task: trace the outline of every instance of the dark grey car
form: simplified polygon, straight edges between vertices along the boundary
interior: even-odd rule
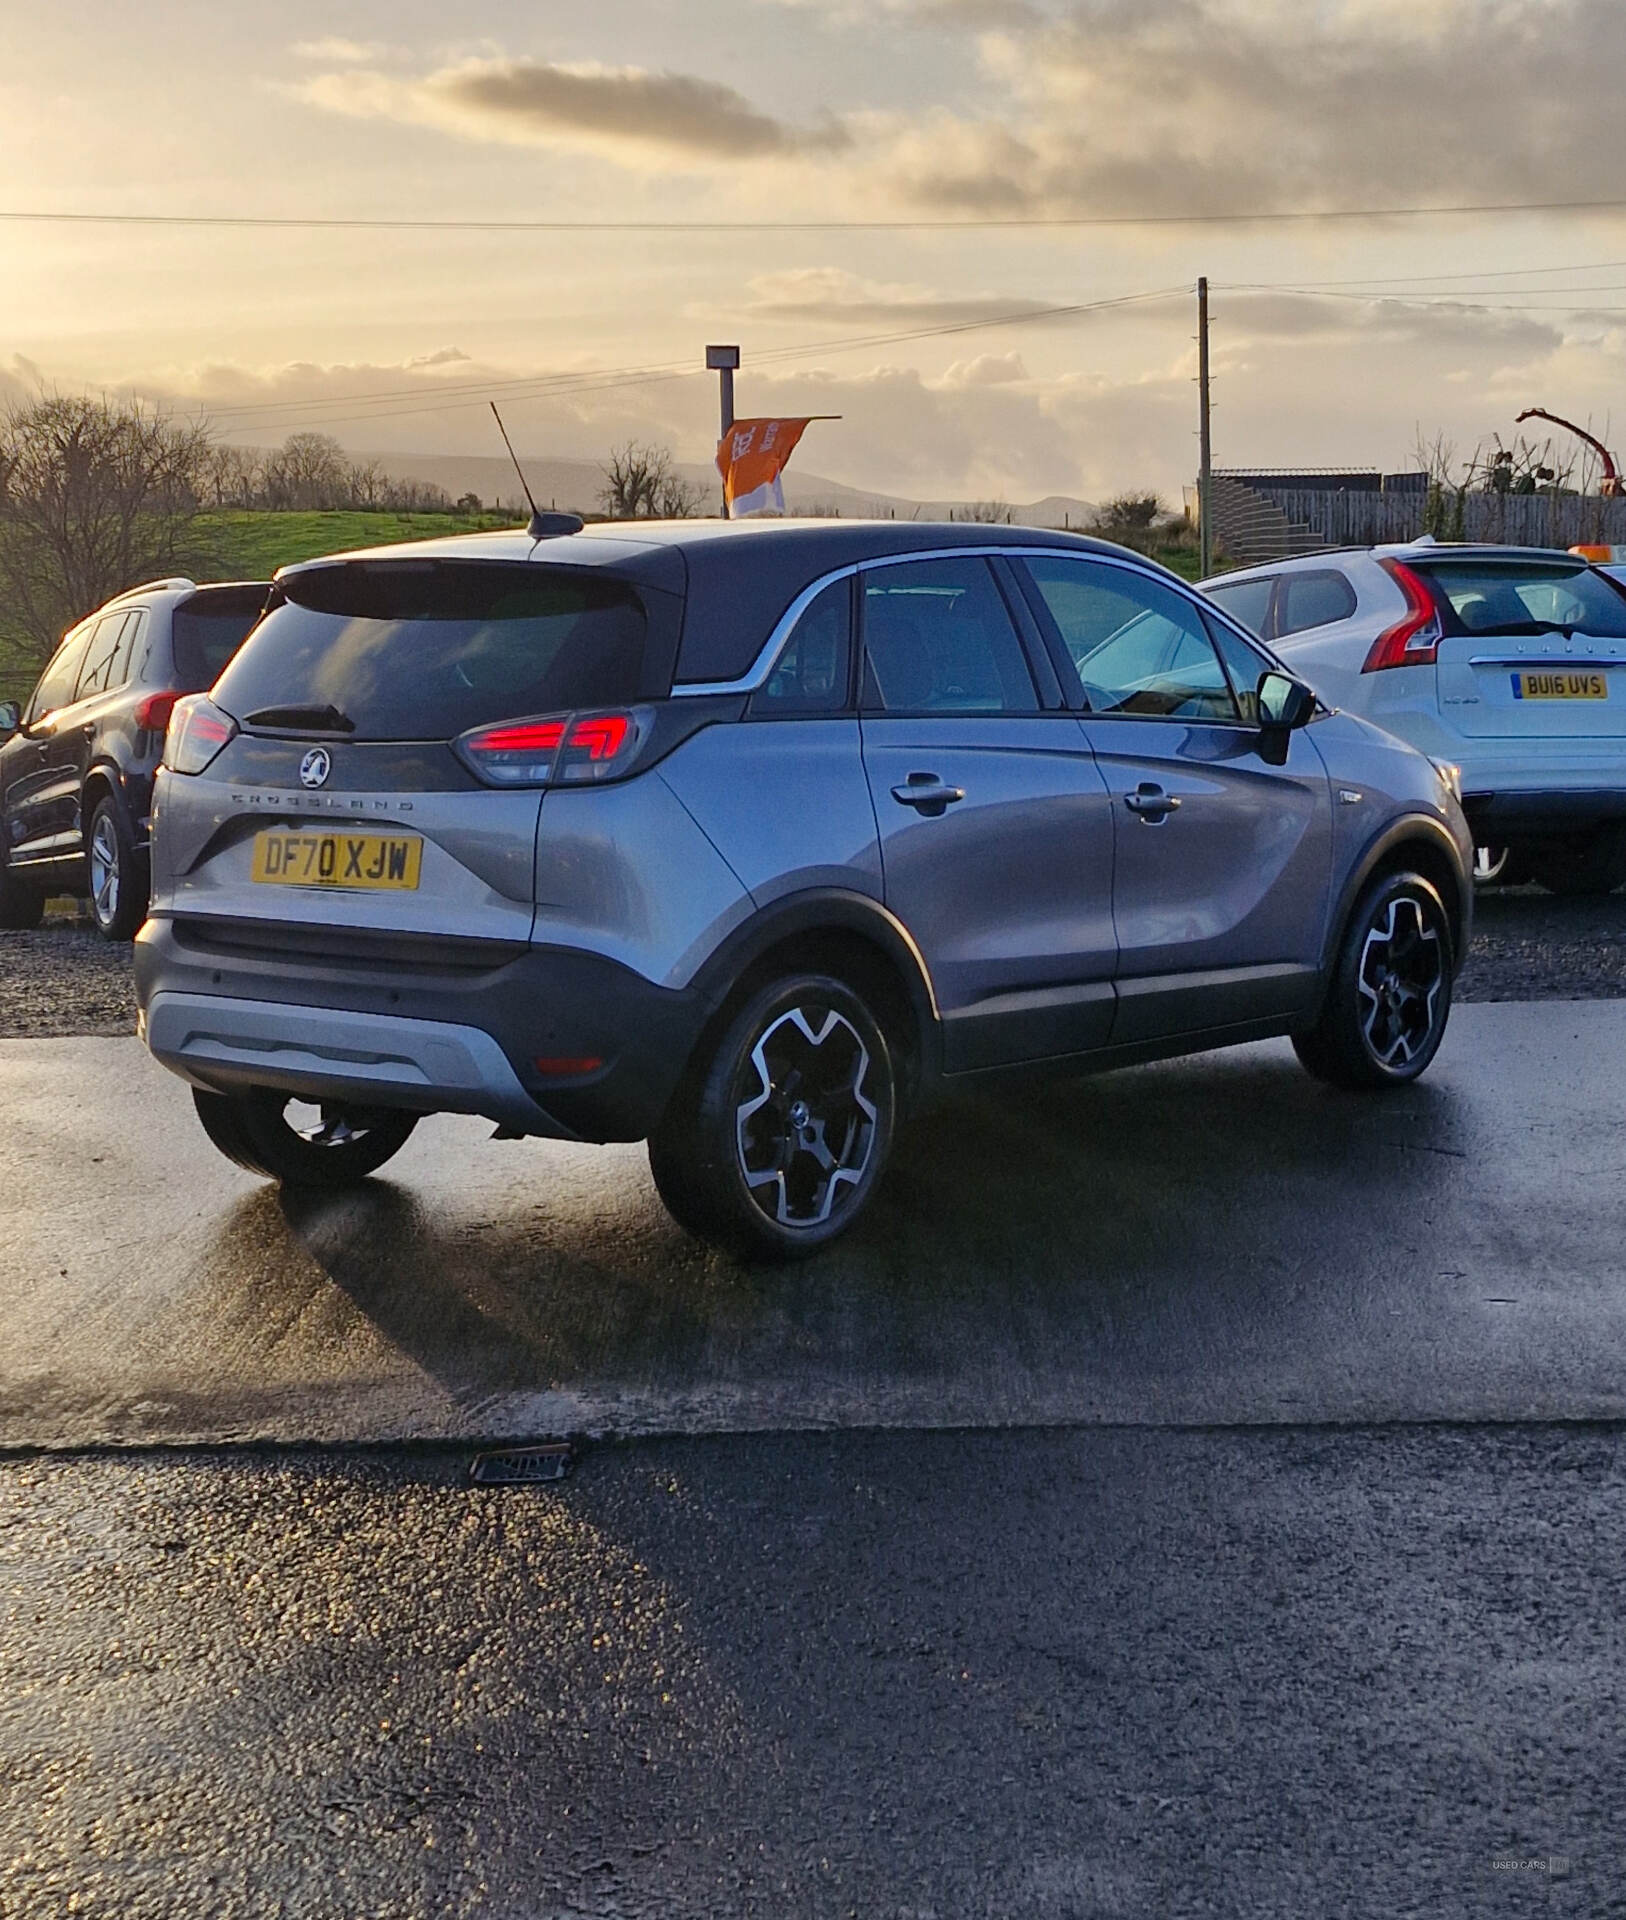
[[[290,1182],[346,1183],[380,1166],[428,1111],[483,1113],[505,1133],[598,1141],[647,1139],[658,1190],[681,1223],[738,1251],[784,1256],[810,1251],[853,1222],[880,1176],[899,1117],[931,1093],[1018,1073],[1090,1070],[1289,1033],[1310,1070],[1342,1086],[1392,1086],[1420,1074],[1440,1044],[1471,911],[1471,846],[1451,772],[1361,721],[1325,710],[1251,638],[1165,571],[1100,542],[1024,529],[853,523],[699,522],[476,536],[312,563],[279,574],[268,615],[213,691],[177,711],[159,781],[151,916],[137,940],[137,979],[147,1045],[187,1081],[215,1144],[244,1166]]]
[[[210,686],[264,609],[268,582],[199,585],[174,577],[132,589],[102,606],[65,635],[24,706],[0,703],[0,928],[26,928],[39,924],[48,894],[86,895],[99,930],[109,940],[128,941],[145,916],[148,894],[148,845],[152,787],[170,715],[181,695]]]

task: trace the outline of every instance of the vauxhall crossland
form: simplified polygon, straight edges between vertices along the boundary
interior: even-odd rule
[[[794,522],[605,525],[537,519],[530,532],[471,536],[312,562],[279,573],[264,618],[212,691],[177,708],[158,782],[151,911],[135,949],[142,1029],[153,1054],[188,1082],[211,1140],[239,1165],[288,1183],[344,1184],[373,1172],[436,1110],[486,1115],[501,1133],[598,1142],[646,1139],[657,1189],[680,1224],[738,1254],[808,1254],[859,1218],[907,1111],[932,1093],[1022,1073],[1103,1068],[1286,1033],[1311,1072],[1342,1087],[1386,1088],[1415,1078],[1439,1048],[1470,920],[1472,846],[1448,767],[1317,701],[1254,638],[1163,570],[1099,541],[1007,527]]]

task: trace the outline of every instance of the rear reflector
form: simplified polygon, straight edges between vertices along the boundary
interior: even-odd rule
[[[477,775],[491,784],[507,786],[538,786],[598,781],[628,770],[646,729],[631,710],[520,719],[474,730],[454,743],[459,754]]]
[[[1442,630],[1440,615],[1429,586],[1415,571],[1396,560],[1385,556],[1377,563],[1396,581],[1407,599],[1407,614],[1379,635],[1371,646],[1362,668],[1363,672],[1435,663]]]
[[[597,1072],[604,1064],[601,1057],[538,1057],[532,1062],[537,1072],[546,1077],[578,1077]]]

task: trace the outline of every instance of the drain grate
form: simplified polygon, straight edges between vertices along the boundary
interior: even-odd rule
[[[573,1451],[570,1443],[562,1441],[482,1453],[473,1460],[470,1472],[471,1481],[484,1485],[533,1485],[559,1481],[565,1478],[573,1461]]]

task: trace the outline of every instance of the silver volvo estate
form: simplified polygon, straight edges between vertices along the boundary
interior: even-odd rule
[[[740,1254],[782,1258],[811,1252],[855,1222],[882,1173],[897,1125],[923,1098],[1015,1073],[1091,1071],[1286,1033],[1309,1071],[1344,1088],[1382,1088],[1415,1079],[1439,1047],[1470,922],[1472,845],[1448,767],[1317,701],[1256,640],[1164,570],[1102,542],[1026,529],[837,521],[580,525],[540,516],[529,532],[470,536],[317,561],[278,574],[265,617],[213,689],[176,709],[156,790],[151,912],[135,951],[143,1036],[156,1057],[190,1084],[205,1131],[239,1165],[290,1184],[339,1185],[367,1176],[437,1110],[485,1115],[503,1136],[647,1142],[656,1187],[680,1224]]]

